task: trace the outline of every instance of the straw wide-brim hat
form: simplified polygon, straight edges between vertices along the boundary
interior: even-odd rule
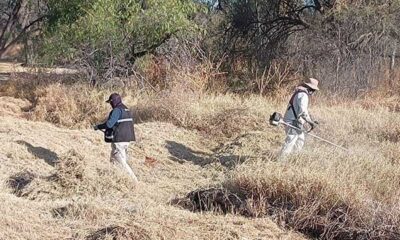
[[[306,82],[303,84],[309,87],[314,90],[318,91],[319,90],[318,85],[319,81],[318,80],[313,78],[309,78],[307,82]]]

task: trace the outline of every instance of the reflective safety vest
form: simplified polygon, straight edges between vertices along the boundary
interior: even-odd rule
[[[117,107],[117,108],[121,110],[121,115],[119,119],[113,128],[107,129],[106,128],[105,135],[105,141],[108,142],[128,142],[135,141],[134,122],[133,116],[132,115],[128,108],[122,104],[121,105]]]

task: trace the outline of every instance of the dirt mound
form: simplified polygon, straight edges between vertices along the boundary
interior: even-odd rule
[[[86,237],[86,240],[105,240],[109,239],[122,240],[144,240],[151,239],[150,235],[147,232],[147,231],[140,227],[135,225],[131,226],[123,226],[113,225],[98,230],[92,233]]]
[[[224,213],[224,214],[231,213],[235,213],[245,215],[249,214],[242,196],[233,193],[226,189],[222,188],[211,188],[209,189],[204,189],[193,191],[188,194],[183,198],[173,200],[172,204],[179,206],[194,212],[210,211]]]
[[[354,239],[358,237],[364,239],[366,232],[363,228],[350,227],[351,221],[349,224],[347,217],[350,210],[348,207],[339,204],[331,206],[331,209],[325,209],[325,206],[314,206],[310,205],[303,209],[304,206],[298,206],[296,196],[284,195],[280,194],[274,197],[264,197],[256,196],[260,193],[235,193],[225,188],[211,188],[209,189],[192,191],[183,198],[174,200],[173,204],[194,212],[201,211],[208,211],[216,213],[230,213],[252,218],[270,216],[284,227],[291,227],[305,234],[314,238],[331,239]],[[315,214],[315,216],[309,216]]]
[[[14,194],[19,197],[20,197],[24,196],[24,192],[23,190],[33,181],[36,176],[32,173],[28,171],[24,171],[11,176],[7,182],[8,188],[9,186],[12,190],[13,194]]]
[[[344,191],[350,191],[342,187],[338,188],[337,183],[332,182],[330,178],[323,174],[318,175],[314,172],[315,168],[310,171],[304,162],[290,165],[272,161],[266,162],[262,160],[246,163],[235,169],[221,188],[202,189],[191,192],[175,204],[192,211],[230,212],[254,219],[268,217],[272,219],[283,227],[293,229],[313,238],[328,239],[399,239],[400,233],[397,211],[397,200],[391,205],[387,205],[394,209],[390,210],[375,202],[366,199],[372,195],[358,196],[345,196]],[[303,161],[310,161],[311,155]],[[387,211],[390,211],[393,215],[387,216]]]

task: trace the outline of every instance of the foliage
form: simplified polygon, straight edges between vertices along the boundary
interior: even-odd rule
[[[64,13],[63,9],[69,9],[65,4],[55,3],[53,13],[62,15],[51,22],[51,27],[47,33],[45,47],[43,52],[45,59],[60,63],[78,63],[92,71],[92,76],[99,75],[107,79],[117,76],[127,75],[136,59],[154,50],[173,36],[177,34],[186,34],[197,27],[192,20],[192,16],[198,8],[192,1],[169,0],[163,1],[149,0],[145,1],[129,0],[96,0],[89,6],[71,2],[66,5],[71,4],[86,14],[77,17],[74,11]]]
[[[397,22],[400,17],[397,10],[399,5],[399,0],[383,1],[366,1],[324,0],[297,1],[291,0],[278,1],[263,0],[220,1],[223,10],[224,20],[221,26],[218,51],[221,56],[227,56],[228,61],[223,65],[225,71],[230,73],[232,81],[231,86],[243,88],[247,91],[260,88],[254,88],[258,75],[271,67],[277,60],[291,66],[289,77],[299,74],[300,78],[291,78],[299,80],[312,76],[323,80],[325,87],[336,92],[343,92],[347,87],[346,93],[353,94],[361,90],[365,90],[386,78],[385,71],[392,71],[395,65],[396,51],[396,43],[399,38],[399,30]]]
[[[250,60],[255,60],[260,63],[269,61],[276,57],[279,49],[285,42],[289,35],[297,31],[301,31],[308,27],[307,23],[303,19],[302,13],[308,8],[314,8],[298,4],[298,1],[288,0],[281,1],[263,0],[240,0],[236,1],[227,1],[225,6],[226,12],[225,35],[223,41],[227,51],[233,56],[244,57]]]
[[[325,89],[335,92],[356,96],[361,92],[377,85],[391,84],[396,64],[396,47],[399,37],[399,30],[397,22],[400,16],[397,10],[400,2],[396,0],[383,2],[375,1],[358,1],[351,5],[340,0],[330,9],[321,14],[306,19],[310,27],[305,31],[299,32],[290,37],[285,47],[286,51],[284,60],[297,63],[297,69],[304,76],[313,76],[323,80]]]
[[[0,20],[0,55],[14,44],[28,43],[40,52],[40,60],[48,64],[70,66],[85,70],[89,79],[94,83],[119,77],[123,79],[134,79],[142,85],[157,89],[169,88],[172,77],[169,73],[190,71],[192,75],[201,75],[193,72],[206,65],[221,72],[211,78],[215,82],[226,84],[222,89],[237,92],[255,91],[263,95],[294,84],[303,79],[312,76],[322,80],[323,88],[331,91],[355,95],[383,82],[393,86],[396,63],[398,57],[397,45],[400,35],[400,30],[397,23],[400,16],[397,10],[400,6],[400,0],[379,1],[357,0],[284,0],[280,1],[264,0],[172,0],[161,1],[151,0],[60,0],[8,0],[0,4],[4,8]],[[28,18],[22,17],[26,13],[30,14]],[[208,90],[215,91],[210,84]],[[42,43],[36,45],[35,39]]]

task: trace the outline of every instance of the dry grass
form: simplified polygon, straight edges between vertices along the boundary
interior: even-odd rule
[[[164,96],[158,97],[144,101],[139,101],[138,105],[136,109],[139,120],[144,121],[152,120],[153,121],[164,121],[171,122],[178,126],[197,130],[213,137],[225,137],[230,138],[236,136],[249,130],[260,130],[265,123],[265,112],[271,112],[273,107],[269,104],[265,104],[268,100],[252,96],[248,97],[243,97],[232,95],[200,95],[193,93],[181,93],[171,92]]]
[[[118,91],[123,94],[125,105],[132,106],[137,122],[159,121],[166,122],[171,122],[180,127],[197,130],[214,137],[230,138],[246,132],[246,130],[260,130],[265,122],[265,112],[270,112],[275,104],[267,103],[271,100],[253,96],[223,95],[216,94],[212,95],[202,94],[200,90],[195,87],[187,86],[178,86],[150,95],[145,94],[139,95],[135,94],[136,90],[122,89]],[[24,107],[22,111],[29,120],[49,122],[56,125],[71,128],[86,128],[93,124],[104,120],[109,110],[109,106],[103,103],[110,93],[117,90],[112,90],[105,88],[94,88],[81,83],[67,84],[61,81],[57,83],[48,83],[52,80],[39,78],[28,80],[19,79],[8,83],[1,88],[1,92],[8,96],[13,96],[30,102],[32,106]],[[15,112],[22,112],[19,108]]]
[[[80,82],[72,76],[65,76],[41,74],[40,75],[24,74],[14,74],[13,80],[0,85],[0,93],[4,96],[9,96],[11,100],[11,104],[7,104],[3,103],[0,107],[5,110],[14,114],[22,112],[24,117],[30,120],[39,121],[46,121],[61,126],[71,128],[86,128],[105,119],[109,110],[109,105],[104,102],[112,92],[117,91],[112,85],[111,88],[95,88],[85,83]],[[15,105],[19,106],[23,103],[16,103],[12,105],[16,101],[23,101],[24,106],[16,109]],[[126,97],[127,103],[131,103],[132,99]],[[124,96],[124,91],[120,91]],[[15,107],[11,108],[10,105]]]
[[[136,95],[134,90],[123,90],[126,101],[136,111],[138,142],[130,147],[131,163],[141,182],[136,189],[125,173],[108,164],[109,146],[103,143],[101,134],[84,128],[105,117],[109,109],[103,102],[110,91],[106,89],[94,89],[81,84],[60,83],[33,85],[23,82],[20,91],[12,84],[2,88],[9,95],[13,95],[26,100],[17,100],[11,97],[0,97],[8,103],[0,107],[0,135],[2,150],[0,154],[0,179],[4,182],[0,198],[8,206],[0,210],[6,225],[0,224],[0,229],[6,239],[174,239],[303,239],[301,235],[289,231],[299,231],[309,236],[324,239],[398,239],[400,230],[399,179],[399,153],[400,129],[395,97],[382,97],[380,105],[366,97],[355,101],[323,99],[312,106],[311,112],[321,123],[315,133],[350,149],[350,153],[344,153],[309,138],[304,153],[289,158],[284,162],[279,162],[276,156],[284,137],[283,130],[266,125],[266,117],[272,112],[285,109],[286,102],[268,97],[209,94],[173,87],[157,94]],[[178,201],[182,209],[170,202]],[[27,100],[33,105],[27,110]],[[73,129],[57,128],[53,124]],[[290,230],[279,229],[276,224]]]
[[[85,128],[92,124],[97,123],[103,120],[107,113],[107,106],[104,102],[106,98],[106,92],[102,92],[92,91],[89,86],[80,85],[69,87],[59,84],[54,84],[37,89],[35,105],[29,117],[31,120],[40,121],[47,121],[57,125],[75,128]]]
[[[24,115],[24,111],[30,108],[30,102],[26,100],[13,98],[14,97],[2,97],[2,101],[0,103],[0,116],[8,116],[23,117]]]
[[[271,216],[284,226],[292,228],[312,236],[327,239],[393,239],[398,238],[400,234],[398,212],[398,193],[396,176],[400,173],[392,170],[393,166],[375,163],[373,159],[366,159],[360,160],[360,156],[354,157],[327,154],[319,151],[318,155],[305,155],[294,159],[287,164],[283,164],[272,162],[257,162],[243,166],[236,171],[231,180],[227,182],[227,187],[244,193],[247,197],[249,206],[253,216]],[[391,181],[384,180],[391,175]]]
[[[0,230],[4,239],[114,239],[241,239],[245,238],[256,239],[303,239],[299,234],[281,230],[270,219],[251,220],[233,215],[223,216],[194,213],[170,205],[170,200],[195,189],[221,182],[225,177],[225,170],[214,163],[199,167],[194,158],[202,158],[199,151],[212,156],[213,141],[191,131],[182,129],[167,123],[145,123],[137,125],[139,143],[130,147],[130,163],[141,182],[136,189],[126,173],[108,164],[109,146],[102,142],[102,135],[91,130],[70,130],[58,128],[48,123],[33,122],[13,117],[3,117],[0,122],[2,147],[0,178],[2,182],[0,197],[5,207],[0,210],[2,221]],[[11,179],[22,179],[26,172],[33,173],[32,177],[26,178],[17,190],[20,194],[15,193],[15,187],[9,185]],[[144,164],[145,157],[155,159],[157,164]]]
[[[277,130],[268,129],[266,133],[250,132],[231,141],[217,151],[221,156],[240,156],[245,159],[243,164],[237,166],[223,185],[228,193],[240,196],[241,203],[230,208],[244,208],[240,205],[246,205],[246,210],[238,213],[255,217],[270,216],[282,226],[297,230],[310,236],[325,239],[396,239],[400,237],[399,192],[400,173],[398,169],[399,128],[397,124],[400,120],[398,114],[383,104],[367,108],[358,102],[346,102],[330,106],[325,103],[313,108],[314,116],[322,122],[320,128],[316,130],[316,134],[327,138],[345,146],[350,149],[350,153],[345,153],[320,143],[310,138],[303,154],[292,156],[284,162],[277,161],[272,149],[278,149],[281,138],[277,137]],[[189,194],[186,199],[193,205],[201,201],[205,207],[201,210],[221,205],[221,196],[210,194],[199,194],[197,201]],[[225,197],[225,204],[231,204],[229,197]]]
[[[85,238],[88,240],[105,240],[110,239],[131,240],[144,240],[151,239],[150,237],[143,228],[134,225],[132,226],[128,226],[124,227],[118,226],[109,226],[102,229],[96,231]]]

